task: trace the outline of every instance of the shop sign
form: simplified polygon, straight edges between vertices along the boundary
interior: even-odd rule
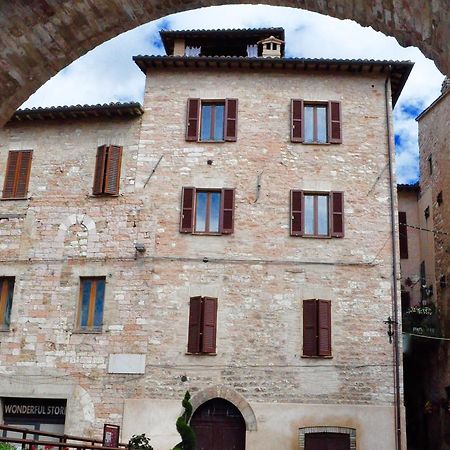
[[[120,426],[109,424],[105,424],[104,426],[103,441],[103,446],[108,447],[112,447],[117,448],[119,443]]]
[[[3,410],[3,419],[6,421],[24,421],[46,423],[57,423],[64,424],[65,420],[66,404],[66,400],[64,399],[11,398],[2,398]]]

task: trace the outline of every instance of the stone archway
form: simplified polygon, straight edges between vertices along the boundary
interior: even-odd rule
[[[435,0],[428,2],[421,0],[400,0],[392,3],[381,0],[334,0],[323,1],[311,0],[119,0],[42,0],[31,2],[27,0],[15,0],[1,3],[0,10],[0,101],[0,127],[8,120],[16,109],[40,86],[64,67],[94,47],[109,39],[146,22],[177,12],[208,6],[228,4],[262,4],[301,8],[343,19],[348,18],[397,38],[402,45],[417,45],[425,55],[433,59],[442,72],[449,74],[449,42],[450,2],[446,0]]]
[[[245,421],[247,431],[257,431],[257,424],[256,417],[249,403],[245,399],[245,398],[232,389],[225,386],[212,386],[197,393],[192,397],[191,402],[194,413],[201,405],[210,400],[217,398],[221,398],[228,401],[237,407]]]

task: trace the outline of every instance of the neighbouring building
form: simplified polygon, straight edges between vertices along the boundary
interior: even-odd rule
[[[444,200],[450,198],[450,150],[448,138],[450,127],[450,111],[449,82],[448,77],[443,83],[441,95],[419,115],[420,183],[415,185],[398,185],[400,249],[402,280],[401,286],[402,294],[403,328],[406,343],[404,347],[405,393],[408,430],[408,439],[421,449],[440,450],[450,450],[450,373],[448,337],[450,333],[449,294],[448,282],[450,275],[450,205]]]
[[[146,432],[156,450],[169,448],[179,441],[175,425],[185,390],[191,391],[199,450],[360,449],[393,449],[404,437],[400,348],[395,332],[390,344],[388,317],[395,318],[400,312],[400,289],[392,274],[397,272],[397,216],[395,181],[387,170],[393,151],[391,111],[413,66],[411,62],[286,58],[284,29],[161,31],[167,56],[135,56],[134,61],[147,76],[143,107],[135,103],[19,110],[0,132],[0,182],[4,185],[0,208],[0,280],[1,284],[0,393],[4,422],[46,427],[51,418],[69,434],[100,436],[104,422],[122,426],[122,440]],[[51,406],[64,413],[64,420],[38,413]]]

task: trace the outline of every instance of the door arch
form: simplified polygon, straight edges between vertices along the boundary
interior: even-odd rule
[[[193,415],[190,423],[196,435],[197,446],[197,450],[245,450],[246,426],[244,418],[236,406],[224,399],[220,398],[215,398],[206,402],[199,406]]]

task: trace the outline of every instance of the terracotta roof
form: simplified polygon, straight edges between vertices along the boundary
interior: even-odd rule
[[[415,120],[418,121],[431,110],[433,109],[436,104],[437,104],[444,98],[448,95],[450,94],[450,89],[447,89],[435,100],[425,109],[417,116]]]
[[[140,103],[136,102],[131,102],[127,103],[116,103],[89,105],[77,105],[48,107],[44,107],[21,109],[17,110],[11,118],[9,122],[62,119],[77,119],[101,117],[134,117],[142,115],[144,111]]]
[[[414,65],[411,61],[394,61],[386,60],[382,61],[355,59],[351,60],[343,59],[320,59],[298,58],[272,58],[250,57],[226,57],[216,56],[212,57],[204,56],[195,57],[177,56],[157,56],[139,55],[132,58],[145,74],[148,69],[171,67],[183,69],[188,68],[201,69],[210,68],[233,69],[246,69],[255,70],[268,69],[310,71],[330,71],[346,73],[379,73],[386,74],[391,70],[392,101],[394,106]]]
[[[417,182],[413,184],[397,184],[397,191],[403,191],[418,192],[420,191],[420,187],[418,182]]]

